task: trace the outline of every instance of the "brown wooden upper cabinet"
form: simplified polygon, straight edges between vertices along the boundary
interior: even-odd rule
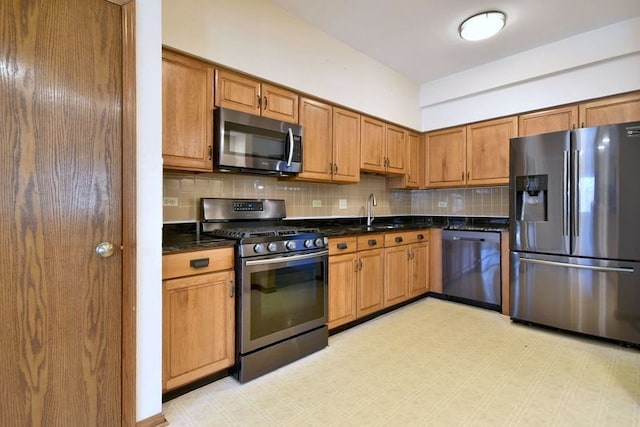
[[[387,178],[387,188],[415,189],[424,186],[424,171],[423,162],[419,161],[424,157],[423,151],[424,144],[423,139],[419,134],[412,132],[406,132],[406,140],[406,173],[401,176],[395,176]]]
[[[163,167],[169,169],[209,172],[213,170],[212,158],[213,131],[214,67],[210,64],[163,48],[162,55],[162,123],[163,133],[162,137]]]
[[[300,123],[303,127],[303,171],[295,178],[301,180],[323,182],[348,183],[360,182],[360,115],[313,99],[300,97]]]
[[[557,108],[520,115],[518,121],[519,136],[526,136],[539,134],[558,131],[574,129],[578,126],[578,109],[577,105]]]
[[[431,188],[465,186],[465,176],[466,168],[465,157],[466,135],[466,126],[461,126],[442,130],[430,132],[425,135],[425,145],[424,149],[425,155],[424,163],[426,167],[425,170],[425,187]]]
[[[292,91],[257,80],[240,74],[225,70],[216,69],[215,106],[222,107],[293,123],[298,123],[298,106],[299,98],[297,93]]]
[[[426,173],[425,184],[426,188],[451,187],[470,185],[503,185],[508,184],[509,176],[509,140],[517,135],[518,118],[514,116],[504,118],[480,122],[468,125],[427,133],[425,144],[425,155]]]
[[[406,164],[405,160],[406,144],[406,130],[401,128],[367,116],[362,116],[361,121],[361,154],[360,167],[361,171],[385,174],[396,174],[401,175],[406,173]]]
[[[613,96],[577,104],[519,115],[519,136],[525,136],[550,132],[574,129],[578,127],[585,127],[636,121],[640,121],[640,92]]]
[[[633,92],[635,93],[609,97],[579,104],[579,115],[581,127],[595,126],[636,121],[640,121],[640,92]]]
[[[466,185],[501,185],[509,183],[509,152],[510,138],[518,136],[518,121],[517,116],[503,118],[476,123],[467,126],[466,163],[467,170],[466,175]]]

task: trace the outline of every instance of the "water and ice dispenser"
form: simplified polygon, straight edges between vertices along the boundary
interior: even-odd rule
[[[531,175],[527,176],[515,176],[515,216],[517,221],[548,221],[547,207],[548,209],[548,175]]]

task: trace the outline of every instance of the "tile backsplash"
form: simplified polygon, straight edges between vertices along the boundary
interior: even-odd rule
[[[385,177],[372,175],[361,175],[361,183],[344,185],[300,182],[279,179],[275,177],[219,173],[199,174],[165,173],[163,181],[163,197],[177,199],[177,206],[163,206],[163,221],[172,222],[200,220],[199,200],[202,197],[246,198],[268,198],[285,199],[288,218],[313,217],[361,217],[366,215],[366,202],[370,193],[375,193],[378,204],[374,209],[375,216],[409,215],[447,215],[508,216],[508,191],[507,187],[407,191],[401,190],[385,190]]]

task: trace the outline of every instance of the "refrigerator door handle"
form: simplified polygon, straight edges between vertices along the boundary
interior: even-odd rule
[[[572,209],[571,207],[572,215],[572,235],[575,237],[579,236],[579,213],[580,215],[579,206],[579,155],[580,151],[574,150],[572,153],[572,196]]]
[[[568,228],[569,228],[569,190],[568,186],[569,176],[569,152],[565,150],[563,153],[563,174],[562,197],[562,213],[563,211],[562,217],[563,235],[568,236],[569,232]]]
[[[634,271],[634,269],[629,267],[604,267],[585,265],[573,264],[554,261],[540,260],[538,259],[520,258],[520,262],[526,263],[547,265],[554,266],[572,268],[581,269],[604,272],[610,272],[625,273],[632,274]]]

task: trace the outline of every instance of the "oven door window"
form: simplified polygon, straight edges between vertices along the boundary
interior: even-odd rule
[[[303,332],[326,323],[326,276],[327,272],[326,255],[298,261],[247,266],[243,274],[242,317],[242,337],[243,351],[250,351]]]

